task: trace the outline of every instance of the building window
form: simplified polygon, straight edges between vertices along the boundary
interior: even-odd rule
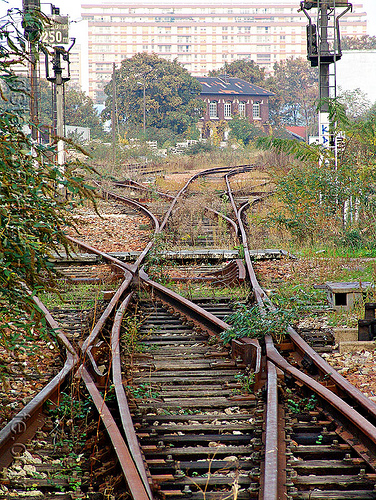
[[[209,117],[212,118],[216,118],[218,117],[217,108],[217,102],[215,101],[213,101],[209,103]]]
[[[231,102],[226,102],[224,105],[224,118],[231,118]]]
[[[253,119],[259,119],[261,117],[260,114],[260,104],[259,102],[255,102],[254,104],[253,102]]]
[[[245,117],[246,115],[246,103],[244,101],[240,101],[242,102],[239,102],[238,111],[239,109],[239,114],[241,117]]]

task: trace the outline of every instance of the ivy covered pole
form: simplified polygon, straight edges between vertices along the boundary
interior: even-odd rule
[[[39,122],[38,115],[38,77],[37,73],[38,57],[38,51],[37,46],[41,31],[39,26],[35,21],[37,12],[40,12],[40,0],[23,0],[23,24],[25,37],[29,45],[29,69],[30,91],[30,117],[32,137],[36,142],[38,139],[38,126]]]

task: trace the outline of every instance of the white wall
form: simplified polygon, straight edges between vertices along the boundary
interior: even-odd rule
[[[344,51],[342,59],[336,63],[337,81],[337,85],[343,90],[352,90],[359,88],[368,95],[368,97],[373,104],[376,100],[376,50],[358,50],[354,51]]]

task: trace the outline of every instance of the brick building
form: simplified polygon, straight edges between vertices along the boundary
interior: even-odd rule
[[[247,118],[253,124],[262,126],[268,122],[269,118],[269,97],[274,94],[269,91],[238,78],[234,78],[225,76],[219,77],[195,77],[203,88],[200,97],[207,103],[206,111],[203,117],[204,123],[208,121],[230,120],[236,115]]]

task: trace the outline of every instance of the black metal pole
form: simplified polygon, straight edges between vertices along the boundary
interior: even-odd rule
[[[329,85],[329,68],[330,62],[327,61],[329,55],[330,55],[328,39],[328,5],[324,2],[320,8],[319,16],[321,21],[320,26],[319,62],[319,82],[320,87],[319,91],[319,95],[321,103],[321,110],[326,113],[329,111],[328,104],[328,100],[330,96]]]

